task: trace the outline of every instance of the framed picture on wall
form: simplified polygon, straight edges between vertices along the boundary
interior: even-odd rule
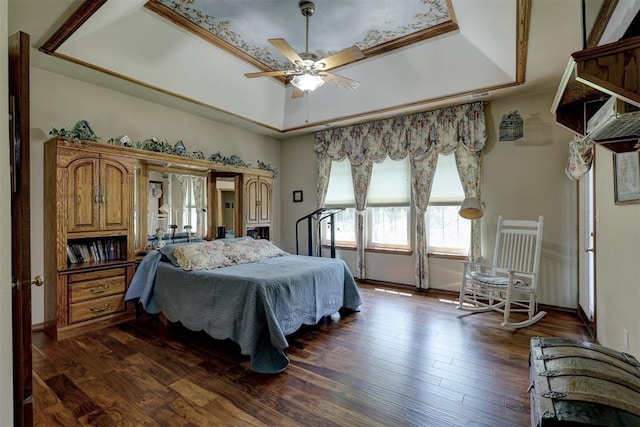
[[[640,203],[640,152],[632,151],[633,152],[614,153],[614,199],[616,204],[636,203]]]
[[[300,190],[295,190],[297,191],[293,191],[293,202],[302,202],[303,200],[303,192]]]

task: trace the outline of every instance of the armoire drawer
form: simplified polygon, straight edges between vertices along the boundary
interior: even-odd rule
[[[114,295],[72,304],[70,304],[69,317],[70,323],[75,323],[100,317],[125,310],[124,293],[120,294]]]
[[[89,280],[73,284],[69,283],[69,303],[71,304],[112,295],[124,293],[126,288],[126,276],[118,276],[95,280]]]

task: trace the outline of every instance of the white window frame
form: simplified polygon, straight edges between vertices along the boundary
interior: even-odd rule
[[[414,228],[412,223],[413,211],[412,207],[409,205],[393,205],[389,206],[380,206],[368,207],[365,214],[365,225],[366,229],[365,249],[376,249],[383,250],[387,249],[398,250],[411,250],[413,246],[412,231]],[[407,208],[407,218],[406,239],[408,243],[406,245],[390,243],[373,242],[373,215],[371,211],[378,208],[385,208],[388,207],[392,207]]]
[[[330,245],[329,228],[329,224],[330,218],[326,218],[321,224],[323,231],[321,234],[321,242],[324,247]],[[336,239],[334,243],[336,246],[352,248],[356,248],[356,241],[354,235],[354,240],[340,240]],[[351,206],[324,206],[328,209],[342,207],[346,210],[354,210],[354,219],[353,223],[354,229],[356,226],[355,211],[355,207]]]
[[[432,239],[429,239],[427,251],[430,254],[458,256],[466,256],[468,255],[471,242],[471,230],[469,230],[468,241],[468,246],[463,248],[450,246],[436,246],[431,244]],[[440,207],[445,206],[454,208],[456,213],[456,217],[459,222],[470,222],[470,220],[460,217],[458,213],[461,203],[451,202],[446,203],[438,203],[430,204],[425,215],[425,228],[429,233],[430,229],[430,223],[432,211],[431,210],[432,207]]]

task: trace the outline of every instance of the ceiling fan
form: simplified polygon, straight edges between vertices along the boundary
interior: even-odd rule
[[[314,2],[303,0],[298,3],[302,14],[306,19],[306,44],[304,53],[298,54],[287,41],[281,38],[268,39],[268,41],[294,65],[292,69],[249,73],[244,74],[248,78],[282,76],[289,78],[294,88],[292,98],[299,98],[323,85],[325,81],[350,90],[354,90],[359,86],[360,82],[328,72],[334,68],[364,58],[362,51],[356,45],[319,60],[317,55],[309,52],[309,17],[313,15],[315,11]]]

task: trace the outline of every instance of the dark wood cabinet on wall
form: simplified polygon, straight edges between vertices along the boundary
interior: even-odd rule
[[[133,179],[134,159],[101,152],[98,148],[74,144],[57,138],[45,142],[44,204],[45,214],[45,330],[50,336],[59,339],[118,323],[133,318],[134,310],[125,307],[124,296],[134,272],[133,225]]]

